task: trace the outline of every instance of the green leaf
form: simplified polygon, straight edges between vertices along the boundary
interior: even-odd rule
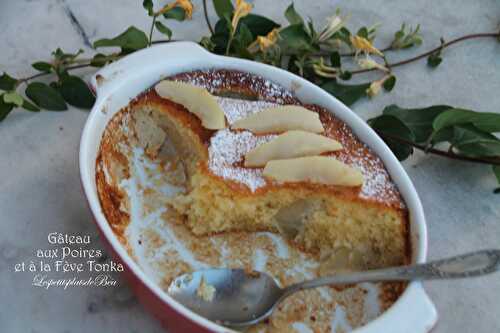
[[[60,83],[55,81],[51,82],[50,82],[49,86],[58,91],[59,93],[60,91]]]
[[[52,52],[53,56],[58,60],[62,62],[68,62],[72,61],[78,57],[78,56],[84,52],[82,49],[80,49],[75,53],[68,53],[64,52],[61,48],[57,48],[56,51]]]
[[[342,27],[340,30],[335,33],[332,37],[332,39],[338,39],[345,43],[346,45],[351,46],[351,42],[350,37],[351,37],[351,33],[346,27]]]
[[[399,119],[390,115],[383,115],[369,120],[368,123],[382,138],[400,161],[404,160],[412,154],[413,150],[411,146],[390,138],[391,137],[399,138],[411,142],[415,142],[415,137],[411,130]]]
[[[484,139],[480,140],[474,141],[458,144],[454,147],[462,154],[473,157],[482,157],[486,156],[491,157],[496,157],[500,156],[500,140],[489,139]]]
[[[226,18],[222,18],[216,22],[214,29],[214,33],[210,39],[214,46],[212,51],[217,54],[224,54],[226,49],[227,44],[229,39],[229,30],[228,25],[229,23]]]
[[[396,83],[396,77],[393,75],[390,76],[390,77],[385,80],[383,84],[383,88],[387,91],[392,91]]]
[[[348,106],[353,104],[361,98],[366,96],[366,90],[370,87],[370,83],[361,84],[355,85],[347,85],[341,84],[335,81],[336,80],[331,80],[321,85],[321,87],[328,92],[333,95],[341,101]]]
[[[101,39],[93,43],[94,48],[105,47],[120,47],[124,53],[127,53],[147,47],[148,43],[148,38],[146,34],[142,31],[131,25],[126,31],[119,35],[111,39]]]
[[[280,27],[279,24],[265,17],[259,15],[253,14],[249,14],[242,18],[239,25],[242,24],[246,25],[253,36],[265,36],[275,28]]]
[[[407,24],[403,23],[400,30],[396,31],[396,32],[394,35],[394,39],[391,45],[395,48],[400,48],[399,42],[402,40],[405,35],[405,31],[406,25]]]
[[[471,123],[478,129],[489,133],[500,132],[500,114],[495,113],[479,112],[455,108],[453,108],[441,114],[434,120],[433,127],[436,132],[446,127],[463,124]]]
[[[28,85],[25,92],[29,99],[33,101],[36,105],[44,109],[55,111],[62,111],[67,110],[66,104],[63,98],[59,92],[55,89],[43,83],[39,82],[33,82]]]
[[[336,68],[340,68],[341,66],[341,59],[340,55],[338,51],[334,51],[330,56],[330,58],[331,66]]]
[[[8,103],[13,104],[18,107],[22,106],[23,104],[23,97],[14,91],[10,91],[12,92],[7,92],[4,94],[3,95],[3,99],[5,103]]]
[[[434,53],[430,55],[427,60],[427,63],[429,67],[434,68],[438,66],[442,61],[442,58],[441,58],[439,53]]]
[[[367,27],[361,27],[357,32],[357,36],[363,37],[364,38],[368,40],[369,38],[369,33]]]
[[[497,165],[493,165],[492,168],[492,170],[497,180],[498,184],[500,184],[500,166]],[[496,194],[500,193],[500,187],[496,189],[495,189],[494,193]]]
[[[60,91],[65,101],[71,105],[81,108],[90,109],[93,105],[95,101],[95,98],[88,86],[82,79],[76,76],[68,76],[61,81]]]
[[[435,145],[442,142],[451,142],[453,139],[455,135],[454,127],[448,127],[432,133],[432,138],[431,136],[430,143],[431,145]]]
[[[12,110],[14,107],[14,105],[10,104],[4,102],[3,95],[4,94],[0,95],[0,121],[3,121]]]
[[[310,18],[309,18],[306,25],[305,24],[306,33],[311,37],[309,38],[313,39],[313,40],[317,38],[318,34],[315,29],[313,23],[312,19]],[[319,51],[319,48],[318,49]]]
[[[422,37],[419,32],[420,28],[420,25],[417,25],[415,29],[409,28],[409,31],[406,31],[406,27],[405,23],[403,23],[400,30],[395,33],[394,38],[391,44],[391,49],[403,49],[408,48],[414,46],[418,46],[422,44]]]
[[[279,32],[280,37],[282,42],[286,48],[297,51],[313,51],[316,49],[312,46],[312,42],[311,38],[304,29],[304,26],[301,24],[294,24],[296,25],[291,25],[285,28]]]
[[[199,44],[206,49],[211,52],[214,52],[215,46],[216,46],[210,37],[206,36],[205,36],[200,40]]]
[[[103,67],[109,61],[107,56],[101,53],[99,53],[95,55],[94,56],[91,60],[90,65],[96,67]]]
[[[239,57],[247,59],[253,59],[252,54],[248,50],[248,46],[255,40],[251,32],[245,24],[241,23],[239,24],[238,33],[234,37],[232,47],[234,50],[235,54]]]
[[[494,165],[493,168],[493,170],[497,179],[497,180],[500,184],[500,166],[496,165]]]
[[[156,29],[162,33],[162,34],[166,35],[169,40],[170,40],[172,35],[172,31],[166,26],[161,22],[157,21],[156,20],[155,25]]]
[[[151,0],[144,0],[143,2],[143,6],[147,11],[149,16],[153,16],[154,15],[153,6],[153,1]]]
[[[349,71],[345,71],[345,70],[341,72],[339,76],[340,78],[341,79],[346,81],[351,79],[352,77],[352,73]]]
[[[216,12],[219,18],[229,17],[233,16],[234,8],[230,0],[213,0],[213,4]]]
[[[462,154],[473,157],[489,156],[491,157],[500,156],[500,140],[495,137],[494,135],[480,131],[471,124],[454,126],[454,136],[451,142],[452,146]]]
[[[170,10],[164,13],[163,16],[166,19],[173,19],[179,21],[184,21],[186,17],[186,14],[183,8],[179,7],[175,7]]]
[[[32,64],[32,67],[38,71],[48,73],[52,71],[53,65],[49,63],[40,61],[41,62],[36,62]]]
[[[299,68],[297,67],[296,63],[298,59],[299,58],[295,55],[293,55],[289,57],[287,66],[286,67],[287,70],[293,73],[298,73]]]
[[[416,142],[426,142],[433,131],[433,122],[436,117],[443,112],[452,108],[451,106],[443,105],[439,105],[423,108],[414,108],[410,109],[402,108],[396,105],[390,105],[384,108],[383,113],[385,115],[390,115],[396,117],[414,132]]]
[[[478,129],[472,124],[465,124],[461,125],[453,126],[453,137],[449,140],[453,144],[457,144],[469,142],[482,139],[496,139],[496,137],[490,133],[484,132]]]
[[[294,3],[292,2],[286,10],[285,13],[285,17],[291,25],[298,24],[304,24],[304,21],[302,17],[297,12],[294,7]]]
[[[18,81],[14,78],[10,76],[6,73],[4,72],[2,76],[0,76],[0,90],[3,90],[8,91],[13,90],[15,86]]]
[[[244,23],[240,23],[239,27],[238,32],[234,37],[234,41],[242,48],[246,48],[254,41],[254,37],[252,33],[248,27]]]
[[[39,108],[35,105],[31,103],[25,99],[23,97],[23,101],[22,108],[24,109],[32,112],[36,112],[40,111],[40,108]]]

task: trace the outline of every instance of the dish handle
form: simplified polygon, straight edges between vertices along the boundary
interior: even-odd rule
[[[174,74],[174,72],[165,74],[162,70],[167,62],[172,69],[172,63],[177,63],[175,72],[181,72],[185,69],[204,58],[216,57],[195,42],[172,42],[156,45],[137,51],[103,67],[90,78],[89,86],[98,100],[101,96],[106,96],[120,87],[125,81],[138,80],[142,77],[152,77],[152,84],[162,79],[162,77]],[[157,78],[150,73],[158,73]]]
[[[405,297],[402,297],[378,318],[356,331],[356,333],[375,333],[379,332],[392,333],[408,332],[421,333],[427,333],[434,329],[437,322],[438,316],[436,308],[424,289],[420,282],[412,282],[407,288],[405,292]]]

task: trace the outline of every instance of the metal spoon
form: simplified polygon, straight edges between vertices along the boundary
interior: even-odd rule
[[[285,288],[280,288],[274,279],[265,273],[257,272],[249,272],[242,269],[207,269],[179,276],[172,282],[168,289],[168,293],[175,299],[195,312],[211,320],[227,326],[238,327],[251,325],[259,322],[270,316],[278,304],[291,294],[301,290],[330,285],[342,285],[369,282],[444,279],[465,278],[491,273],[500,269],[500,250],[484,250],[422,264],[396,267],[323,277],[291,285]],[[215,288],[214,298],[210,300],[200,297],[200,284]]]

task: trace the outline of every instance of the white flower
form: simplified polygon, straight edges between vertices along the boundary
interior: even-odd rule
[[[346,21],[347,21],[347,17],[340,17],[337,13],[337,15],[331,17],[327,19],[327,23],[326,25],[320,33],[318,39],[318,41],[323,42],[325,42],[344,26]]]
[[[381,90],[383,84],[383,80],[376,80],[371,83],[369,88],[366,91],[366,92],[369,97],[373,97],[379,94]]]
[[[313,64],[313,69],[316,74],[323,77],[330,78],[334,78],[336,77],[338,73],[338,69],[333,67],[327,66],[324,62],[323,58],[320,58],[319,62]]]
[[[376,68],[386,72],[389,71],[388,68],[387,68],[381,64],[377,63],[377,62],[367,55],[366,58],[357,59],[357,62],[360,68],[365,69],[371,69]]]
[[[387,75],[386,75],[382,78],[378,80],[374,81],[370,84],[370,86],[366,91],[366,92],[369,97],[373,97],[379,94],[386,80],[387,80],[392,76],[389,74]]]

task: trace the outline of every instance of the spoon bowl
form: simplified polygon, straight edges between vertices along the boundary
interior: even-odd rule
[[[214,269],[207,269],[179,276],[169,286],[168,293],[178,301],[195,312],[207,318],[227,326],[247,326],[262,320],[262,316],[266,317],[271,314],[276,304],[276,299],[283,297],[284,291],[272,277],[264,273],[239,269],[231,269],[218,268]],[[200,296],[203,292],[203,288],[216,289],[212,300]]]

